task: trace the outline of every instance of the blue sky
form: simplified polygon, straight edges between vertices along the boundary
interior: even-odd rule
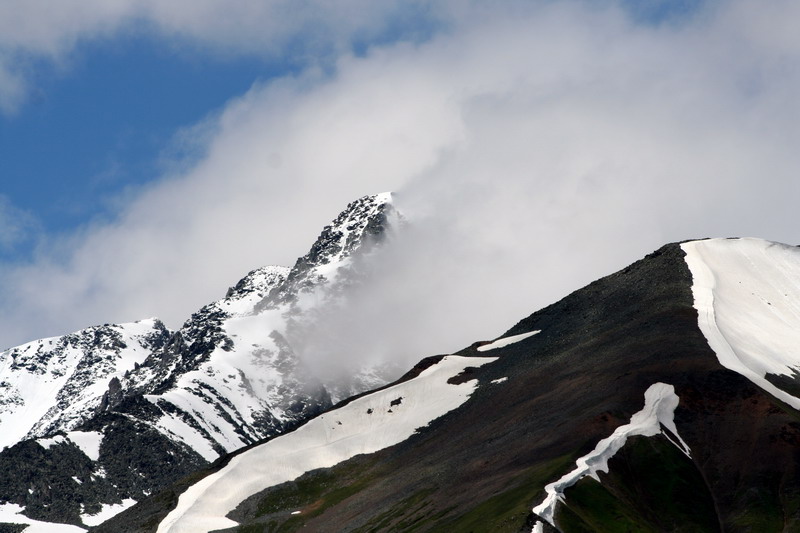
[[[213,57],[181,51],[144,37],[89,44],[76,51],[66,66],[56,70],[47,64],[35,67],[28,100],[13,113],[0,116],[0,144],[3,154],[0,164],[0,173],[4,178],[2,191],[16,207],[33,215],[43,233],[69,232],[97,217],[113,217],[117,197],[125,190],[158,178],[164,170],[163,157],[175,148],[173,138],[178,130],[199,121],[207,114],[222,107],[228,99],[244,93],[258,80],[287,72],[290,66],[253,57]],[[28,248],[17,245],[6,253],[24,255]]]
[[[322,226],[356,196],[395,189],[402,207],[418,224],[412,247],[384,276],[405,289],[395,308],[407,308],[408,324],[434,341],[426,353],[468,344],[477,330],[488,338],[523,315],[600,276],[629,263],[667,241],[714,235],[751,235],[795,243],[797,180],[798,105],[800,44],[791,23],[800,12],[790,0],[654,1],[428,2],[206,0],[163,2],[144,0],[51,2],[17,0],[0,5],[0,343],[5,346],[90,325],[159,316],[174,327],[200,306],[220,296],[248,270],[267,263],[290,264],[306,251]],[[376,297],[398,296],[389,285],[375,288]],[[473,306],[485,310],[479,315],[448,312]],[[426,314],[418,309],[421,300],[440,302]],[[430,329],[444,315],[449,326]],[[463,286],[474,287],[464,302]]]

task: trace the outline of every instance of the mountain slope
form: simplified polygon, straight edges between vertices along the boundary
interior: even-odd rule
[[[11,445],[24,438],[32,438],[73,429],[93,414],[101,405],[109,380],[118,380],[144,361],[153,352],[163,347],[171,333],[157,318],[128,324],[91,327],[66,336],[35,341],[0,353],[0,448]]]
[[[319,305],[335,301],[348,286],[362,279],[354,264],[380,244],[399,217],[393,207],[390,193],[356,199],[324,230],[307,255],[299,259],[293,268],[265,267],[254,270],[228,291],[224,298],[201,308],[176,332],[168,332],[159,321],[94,328],[58,339],[39,341],[2,353],[0,379],[17,387],[4,387],[6,411],[0,412],[0,423],[22,428],[6,439],[7,449],[0,453],[0,500],[36,520],[91,525],[225,454],[296,426],[332,405],[329,388],[339,386],[306,365],[286,330],[301,321],[305,328],[315,328],[313,310]],[[18,421],[31,419],[29,406],[34,405],[42,412],[32,430]],[[382,381],[366,382],[356,376],[348,387],[361,391]],[[139,331],[147,327],[155,328],[156,334]]]
[[[694,279],[693,288],[694,301],[699,315],[699,326],[722,365],[746,377],[758,386],[796,409],[800,409],[800,390],[792,386],[800,370],[800,276],[800,255],[797,248],[755,239],[737,239],[733,240],[711,240],[686,243],[682,246],[687,255],[686,259]]]
[[[330,468],[312,469],[294,479],[262,489],[235,485],[236,508],[225,516],[213,515],[229,531],[552,531],[554,524],[560,531],[792,531],[800,528],[800,413],[788,403],[722,363],[698,324],[696,294],[703,281],[688,266],[685,249],[701,248],[716,277],[728,272],[726,254],[738,265],[734,279],[768,301],[755,306],[730,291],[716,292],[717,301],[731,307],[715,307],[716,321],[727,334],[740,330],[740,319],[727,319],[728,308],[744,316],[750,330],[731,346],[750,369],[758,362],[774,377],[775,359],[784,364],[780,387],[790,394],[795,364],[780,343],[797,331],[787,314],[800,300],[800,290],[789,281],[800,278],[797,248],[776,247],[789,258],[779,269],[787,275],[778,287],[789,304],[764,323],[775,304],[763,285],[763,272],[777,264],[766,241],[730,240],[666,246],[625,269],[593,283],[520,321],[496,343],[477,343],[457,354],[463,357],[492,356],[497,360],[478,359],[450,384],[469,383],[475,388],[466,402],[395,445],[346,460]],[[181,520],[165,519],[172,508],[184,510],[207,495],[218,482],[255,457],[266,471],[283,471],[289,463],[280,456],[264,459],[256,450],[296,438],[290,433],[218,465],[215,473],[190,486],[185,485],[150,498],[96,529],[100,531],[156,531],[180,531]],[[739,349],[756,336],[762,345],[747,353]],[[347,407],[327,412],[325,420],[335,420]],[[556,491],[564,500],[547,496]]]

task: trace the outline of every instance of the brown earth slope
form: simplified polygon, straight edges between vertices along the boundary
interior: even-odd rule
[[[407,531],[476,532],[529,531],[536,518],[529,510],[544,499],[544,486],[572,469],[576,461],[643,407],[645,390],[656,382],[672,384],[681,401],[674,415],[679,433],[692,450],[690,460],[663,437],[635,437],[610,461],[610,474],[601,476],[602,485],[587,477],[569,490],[555,517],[561,531],[738,531],[769,532],[800,531],[800,415],[734,372],[722,368],[698,328],[691,292],[691,278],[678,245],[666,246],[620,272],[597,281],[519,322],[503,336],[541,330],[539,334],[503,348],[478,353],[475,345],[459,353],[472,356],[491,355],[500,359],[468,373],[464,379],[479,379],[480,385],[468,402],[399,445],[312,473],[249,498],[230,516],[243,525],[230,531],[255,532]],[[174,490],[156,496],[99,527],[97,531],[150,531],[175,502]]]

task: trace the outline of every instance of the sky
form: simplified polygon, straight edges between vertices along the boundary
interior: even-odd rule
[[[343,351],[391,349],[417,358],[497,336],[527,314],[669,242],[709,236],[753,236],[795,244],[798,238],[800,42],[792,25],[800,7],[790,0],[655,0],[430,1],[305,0],[156,2],[152,0],[11,1],[0,4],[0,346],[9,346],[98,324],[159,316],[174,328],[202,305],[220,297],[248,271],[264,264],[290,265],[311,246],[322,227],[354,198],[391,189],[411,225],[378,265],[381,275],[353,299],[352,318],[334,328]]]

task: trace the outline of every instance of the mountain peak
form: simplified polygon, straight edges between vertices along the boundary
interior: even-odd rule
[[[290,271],[289,267],[269,265],[252,270],[235,285],[228,290],[224,299],[216,303],[219,308],[231,314],[242,314],[252,312],[256,304],[269,294],[272,289],[281,285],[286,279]]]
[[[334,281],[342,267],[346,267],[353,256],[357,253],[366,253],[376,244],[382,241],[391,227],[403,218],[393,205],[393,194],[389,192],[365,196],[352,202],[328,225],[324,227],[321,233],[307,254],[299,258],[289,273],[284,284],[275,288],[265,300],[258,305],[257,310],[295,301],[301,294],[312,292],[321,284]]]

